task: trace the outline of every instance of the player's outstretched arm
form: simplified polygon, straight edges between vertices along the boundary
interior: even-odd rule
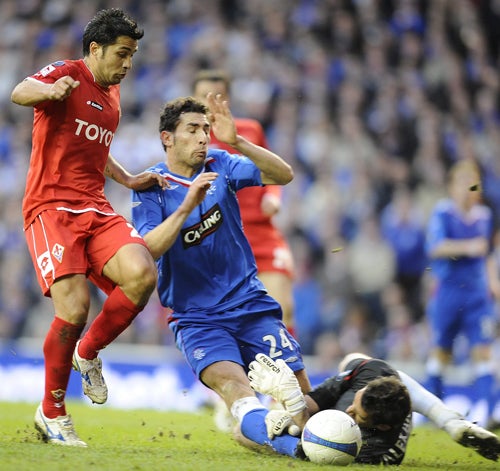
[[[62,101],[71,95],[72,91],[80,85],[80,81],[75,81],[71,76],[65,76],[60,78],[55,82],[51,84],[44,83],[31,78],[25,79],[14,88],[11,94],[11,101],[16,104],[24,106],[33,106],[46,100],[57,101]]]
[[[145,190],[155,185],[159,185],[162,189],[170,186],[163,176],[153,172],[145,172],[135,175],[130,174],[110,153],[108,157],[104,172],[105,176],[111,178],[118,183],[130,189],[137,191]]]
[[[294,174],[291,166],[283,160],[280,156],[265,148],[255,144],[249,141],[242,136],[236,133],[236,128],[227,101],[222,100],[220,96],[215,96],[209,92],[207,99],[210,111],[211,128],[217,139],[229,145],[253,161],[256,166],[260,169],[263,184],[270,184],[285,185],[292,181]]]

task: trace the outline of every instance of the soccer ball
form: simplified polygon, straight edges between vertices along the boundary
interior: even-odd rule
[[[330,464],[344,466],[352,463],[360,451],[362,440],[360,428],[348,414],[344,412],[336,410],[323,410],[310,417],[302,431],[302,447],[305,454],[311,462],[322,464]]]

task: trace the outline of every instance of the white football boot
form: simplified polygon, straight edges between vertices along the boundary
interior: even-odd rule
[[[93,403],[102,404],[106,402],[108,394],[108,390],[102,374],[102,362],[100,358],[89,360],[82,358],[78,353],[78,346],[81,341],[78,341],[75,348],[72,361],[73,369],[77,371],[81,374],[83,391],[92,401]]]
[[[443,428],[456,442],[466,447],[474,449],[477,453],[486,458],[494,461],[498,460],[500,453],[500,440],[498,436],[474,423],[464,419],[454,419],[447,421]]]
[[[41,403],[36,412],[34,420],[35,424],[35,428],[39,431],[42,436],[43,440],[49,443],[66,446],[87,447],[87,444],[79,438],[74,429],[74,426],[70,415],[60,416],[54,419],[47,418],[43,413]]]

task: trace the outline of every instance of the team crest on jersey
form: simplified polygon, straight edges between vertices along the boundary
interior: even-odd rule
[[[216,204],[202,215],[201,221],[194,225],[182,230],[181,234],[184,248],[187,249],[187,248],[201,244],[204,238],[213,233],[222,225],[223,221],[222,212],[219,205]]]
[[[64,251],[64,247],[57,243],[53,246],[52,250],[52,254],[56,260],[60,263],[62,262],[63,255]]]
[[[194,359],[198,360],[202,360],[205,357],[206,353],[203,348],[198,348],[194,350],[193,355]]]

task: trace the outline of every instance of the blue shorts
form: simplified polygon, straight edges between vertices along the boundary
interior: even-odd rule
[[[301,351],[299,344],[289,333],[281,320],[282,314],[279,306],[275,309],[269,311],[269,303],[262,304],[267,309],[261,312],[257,301],[253,300],[227,312],[210,316],[202,320],[198,315],[194,321],[187,321],[182,314],[178,320],[170,323],[170,327],[175,335],[176,343],[198,378],[204,369],[215,362],[224,361],[230,361],[240,364],[247,372],[249,363],[254,360],[257,353],[265,353],[273,359],[283,359],[293,371],[304,369]]]
[[[475,293],[468,290],[460,290],[455,286],[441,285],[429,303],[428,310],[428,316],[432,332],[434,345],[447,350],[452,350],[454,340],[460,332],[466,337],[470,346],[492,343],[494,336],[494,312],[492,298],[486,293]]]

